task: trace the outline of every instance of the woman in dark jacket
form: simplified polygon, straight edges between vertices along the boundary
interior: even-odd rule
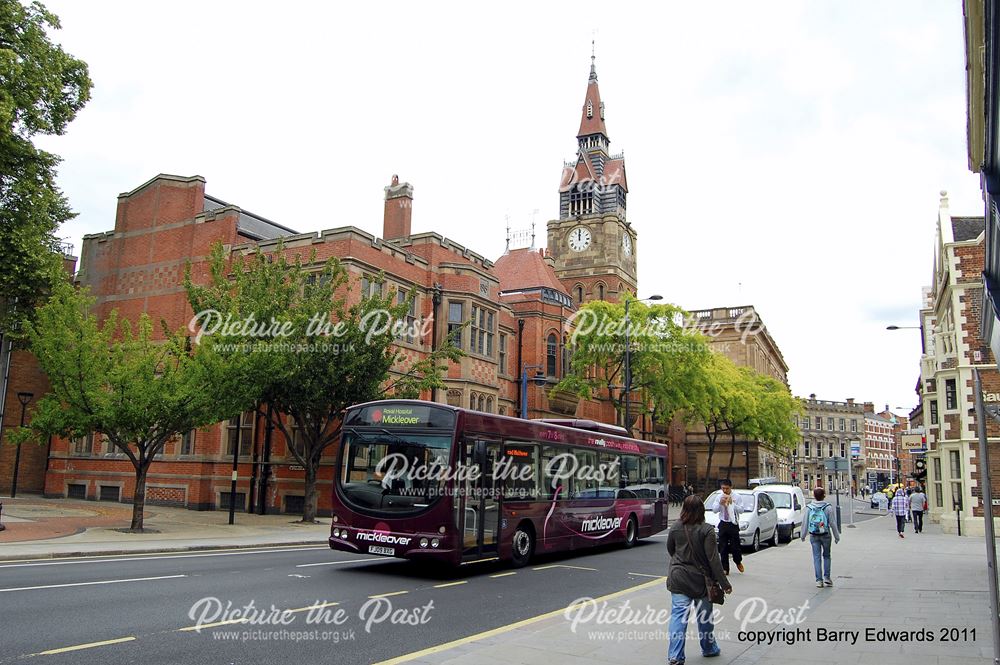
[[[668,531],[667,548],[671,557],[667,585],[672,595],[672,607],[669,627],[670,637],[668,658],[670,665],[683,665],[685,658],[685,639],[691,608],[695,608],[701,649],[704,657],[718,656],[721,650],[715,640],[712,619],[713,603],[709,600],[704,571],[709,573],[721,586],[727,594],[732,592],[732,587],[722,569],[714,527],[704,522],[705,507],[702,499],[695,494],[684,499],[679,520]]]

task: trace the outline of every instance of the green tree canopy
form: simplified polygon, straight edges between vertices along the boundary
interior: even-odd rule
[[[216,391],[223,368],[204,351],[188,352],[186,336],[167,332],[165,340],[155,341],[150,318],[143,313],[135,327],[112,311],[102,325],[92,313],[93,298],[63,280],[54,282],[51,299],[37,311],[36,320],[25,325],[32,352],[49,378],[51,391],[38,402],[29,427],[11,432],[12,442],[37,440],[49,435],[75,437],[98,432],[127,457],[134,467],[136,480],[131,529],[142,531],[147,471],[168,440],[191,430],[217,421],[218,397]]]
[[[225,375],[240,377],[239,399],[243,409],[262,404],[272,406],[263,414],[288,442],[288,451],[305,470],[305,504],[303,521],[314,521],[317,507],[316,479],[322,454],[338,439],[342,410],[353,404],[388,397],[418,397],[423,390],[444,386],[442,378],[449,361],[457,360],[462,353],[450,343],[416,361],[407,361],[394,342],[406,332],[397,327],[404,323],[415,295],[380,289],[359,299],[348,298],[351,286],[347,269],[334,257],[317,267],[313,254],[304,262],[299,254],[291,258],[281,245],[270,255],[259,251],[230,259],[218,243],[212,249],[210,276],[206,285],[196,284],[189,269],[184,280],[189,299],[204,334],[197,339],[232,369]],[[244,326],[210,326],[212,320],[252,323]]]
[[[62,279],[59,243],[55,234],[60,224],[74,216],[66,199],[55,184],[58,157],[35,147],[31,139],[37,135],[61,135],[90,97],[91,82],[86,64],[68,54],[50,40],[48,32],[60,28],[58,18],[37,1],[26,5],[18,0],[0,0],[0,266],[0,290],[6,305],[0,311],[0,331],[6,330],[19,318],[32,315],[54,279]]]

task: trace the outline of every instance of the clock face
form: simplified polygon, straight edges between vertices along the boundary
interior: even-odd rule
[[[622,249],[625,256],[631,256],[632,252],[632,240],[631,236],[626,233],[622,239]]]
[[[589,247],[592,239],[591,232],[586,227],[578,226],[571,230],[569,235],[568,242],[570,248],[574,251],[582,251]]]

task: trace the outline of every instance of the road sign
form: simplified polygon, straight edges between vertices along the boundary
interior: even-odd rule
[[[849,472],[849,463],[846,457],[832,457],[824,459],[824,466],[826,471],[841,472]]]

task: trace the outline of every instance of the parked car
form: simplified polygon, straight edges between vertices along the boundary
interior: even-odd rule
[[[740,540],[742,546],[748,547],[755,552],[759,550],[761,541],[766,542],[773,546],[777,546],[778,532],[778,516],[774,503],[766,493],[757,489],[753,490],[745,489],[733,489],[733,493],[738,494],[746,510],[739,517]],[[719,515],[712,511],[706,510],[705,521],[718,529]],[[721,489],[709,495],[705,503],[706,507],[711,506]]]
[[[787,484],[769,484],[760,486],[755,490],[766,493],[773,503],[777,511],[778,537],[780,542],[790,542],[796,535],[800,535],[804,519],[806,501],[802,490],[799,486]]]

